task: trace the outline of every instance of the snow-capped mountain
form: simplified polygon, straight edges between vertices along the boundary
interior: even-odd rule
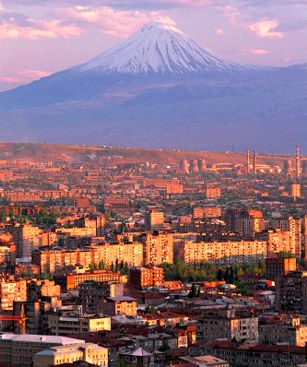
[[[173,25],[160,22],[156,22],[147,24],[140,30],[127,40],[101,54],[89,62],[76,69],[84,73],[89,70],[110,73],[120,73],[135,74],[146,73],[185,73],[206,72],[232,70],[236,70],[244,67],[237,64],[222,60],[202,48],[194,41]]]
[[[2,140],[42,141],[55,143],[113,145],[200,149],[244,149],[248,146],[267,151],[289,151],[298,143],[306,151],[307,124],[307,69],[305,64],[284,68],[268,68],[237,64],[217,57],[199,46],[174,26],[163,23],[152,23],[145,26],[130,38],[86,63],[57,73],[12,90],[0,93],[0,127]]]

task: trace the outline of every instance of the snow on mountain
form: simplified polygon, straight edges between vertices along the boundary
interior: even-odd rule
[[[245,67],[218,58],[202,48],[195,42],[173,25],[158,22],[156,23],[149,23],[127,40],[112,48],[104,52],[89,62],[77,68],[79,72],[93,71],[109,73],[143,74],[154,73],[174,73],[178,74],[199,72],[228,71],[240,69],[244,69]]]

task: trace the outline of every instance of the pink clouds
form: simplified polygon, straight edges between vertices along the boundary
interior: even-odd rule
[[[27,69],[25,70],[21,70],[17,73],[19,74],[14,74],[14,76],[10,76],[0,77],[0,83],[11,84],[20,84],[28,82],[34,80],[40,79],[40,78],[48,76],[50,73],[45,71],[32,69]]]
[[[14,72],[14,75],[0,76],[0,92],[6,90],[11,89],[19,85],[25,84],[30,82],[47,76],[51,74],[50,73],[42,70],[30,69],[22,69]]]
[[[221,28],[214,28],[214,31],[216,34],[217,35],[220,37],[223,37],[225,33],[224,34],[224,30]]]
[[[252,54],[258,56],[263,56],[269,54],[269,51],[265,49],[251,48],[250,47],[249,52]]]
[[[171,18],[164,16],[157,12],[147,12],[136,10],[116,10],[110,7],[100,7],[74,6],[76,7],[60,10],[68,17],[72,20],[78,21],[82,23],[86,23],[97,27],[107,34],[123,38],[127,37],[137,30],[146,23],[153,21],[163,21],[174,24],[174,22]]]
[[[41,38],[68,38],[80,35],[83,31],[81,28],[74,25],[66,25],[57,20],[51,20],[37,21],[30,19],[27,20],[31,23],[26,25],[19,24],[12,19],[8,21],[2,21],[0,24],[0,39],[16,39],[21,38],[26,39],[37,40]]]
[[[263,38],[283,38],[283,33],[278,31],[275,30],[277,29],[279,25],[279,21],[275,19],[264,19],[252,24],[248,24],[248,29],[256,34],[258,37]]]
[[[83,30],[78,26],[71,24],[66,24],[64,21],[55,19],[47,20],[49,19],[39,20],[16,13],[4,8],[0,1],[0,39],[20,39],[18,38],[36,40],[43,38],[68,38],[80,35]]]

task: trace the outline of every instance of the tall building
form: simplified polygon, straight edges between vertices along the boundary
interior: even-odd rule
[[[146,230],[150,231],[154,230],[158,230],[163,228],[164,222],[164,213],[161,211],[156,210],[158,209],[152,209],[148,210],[145,216],[145,224]]]
[[[144,247],[144,265],[160,265],[164,263],[173,264],[173,245],[174,247],[173,239],[173,235],[166,233],[159,233],[155,232],[153,233],[147,233],[142,236],[142,240]]]
[[[27,301],[27,289],[26,280],[21,279],[17,280],[12,276],[4,278],[0,279],[0,311],[6,311],[13,310],[14,301]]]
[[[291,195],[294,199],[302,197],[301,196],[301,187],[300,183],[292,183],[291,186]]]
[[[260,210],[250,209],[228,209],[225,215],[225,219],[228,229],[234,232],[238,233],[244,237],[254,237],[256,233],[262,232],[265,228],[265,223],[262,212]]]
[[[277,229],[275,230],[269,230],[268,233],[268,257],[273,257],[277,254],[281,252],[289,252],[295,254],[293,251],[293,246],[291,246],[290,235],[290,231],[286,230]]]
[[[42,231],[39,227],[33,226],[29,224],[23,224],[25,225],[8,226],[8,230],[13,236],[13,240],[16,244],[16,255],[18,258],[25,257],[31,257],[32,251],[40,246],[40,235]]]
[[[307,314],[307,272],[297,271],[292,271],[285,275],[279,276],[276,279],[275,294],[276,292],[276,310],[282,312],[290,312],[298,314]]]
[[[291,253],[295,254],[296,257],[301,257],[302,255],[302,235],[301,231],[302,227],[302,222],[301,218],[297,218],[290,215],[289,220],[290,243],[290,245]]]
[[[247,150],[246,155],[246,173],[248,173],[249,175],[251,167],[250,160],[250,150]]]
[[[282,276],[286,275],[291,271],[296,271],[297,269],[297,262],[295,257],[291,258],[276,257],[274,258],[266,258],[265,261],[265,278],[271,280],[275,280],[278,276]]]
[[[300,149],[298,145],[296,148],[296,177],[299,178],[301,177],[301,173],[300,158]]]

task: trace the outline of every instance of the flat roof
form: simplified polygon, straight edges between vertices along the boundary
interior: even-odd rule
[[[49,335],[43,335],[27,334],[23,334],[3,333],[5,334],[0,334],[0,341],[3,340],[19,342],[36,343],[41,343],[52,344],[63,345],[76,344],[85,343],[85,341],[83,340],[66,337],[61,336]]]

